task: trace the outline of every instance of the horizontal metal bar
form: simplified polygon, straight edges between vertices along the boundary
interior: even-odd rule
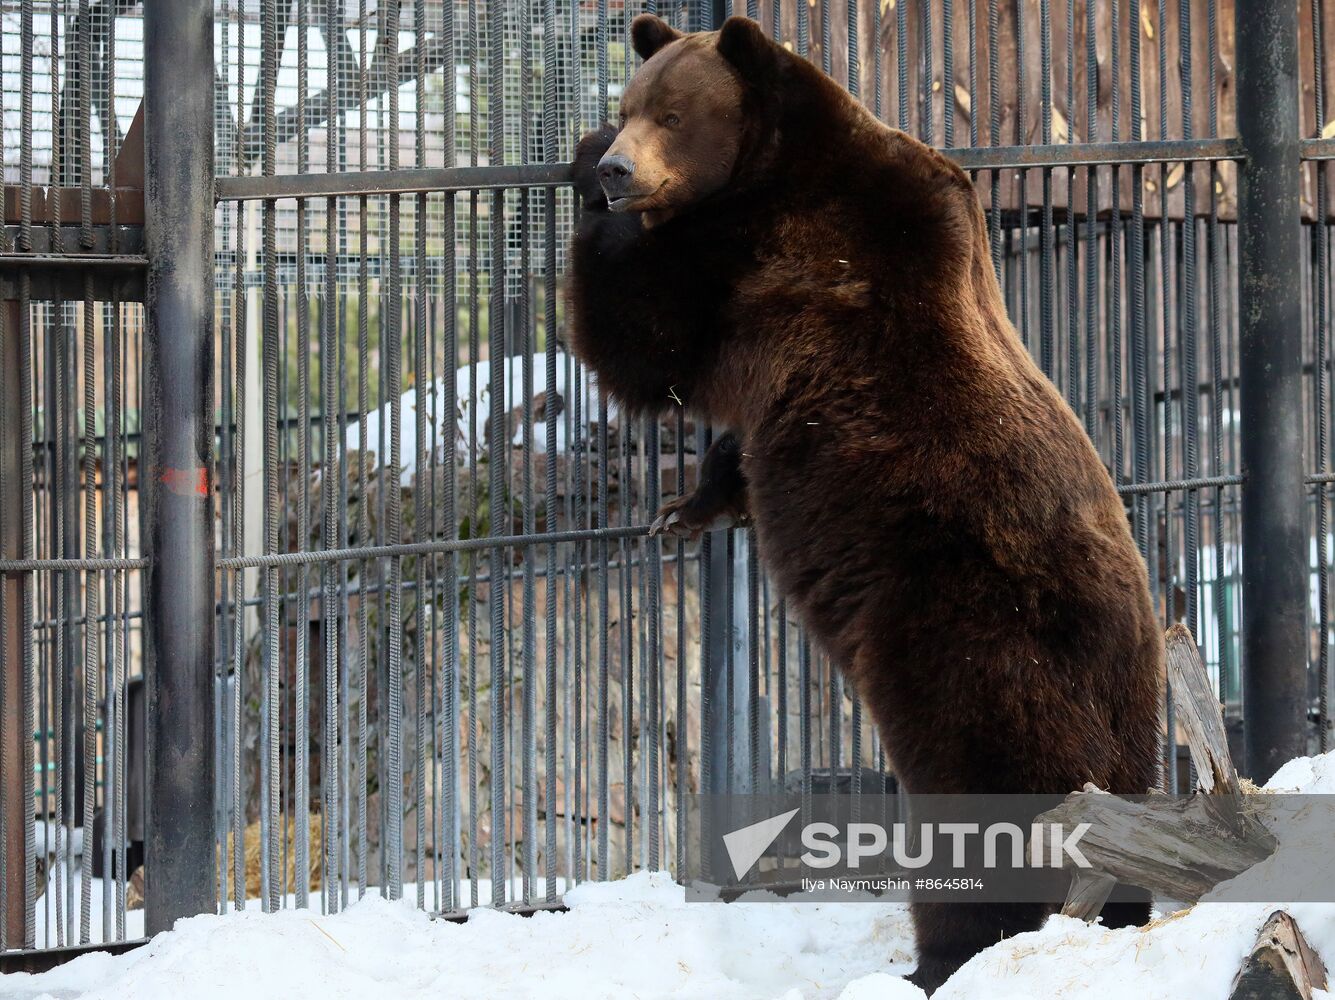
[[[248,569],[265,566],[306,566],[321,562],[359,562],[363,559],[381,559],[404,555],[430,555],[436,553],[463,553],[488,549],[527,549],[536,545],[558,545],[562,542],[580,542],[600,539],[633,538],[637,535],[649,534],[649,525],[624,525],[620,527],[589,527],[576,531],[551,531],[545,534],[521,535],[496,535],[490,538],[455,538],[439,542],[406,542],[401,545],[372,545],[315,551],[299,551],[266,555],[235,555],[218,561],[218,569]]]
[[[108,254],[60,254],[0,253],[0,267],[38,267],[42,268],[59,267],[88,268],[99,267],[121,269],[134,269],[147,267],[147,257],[140,255]]]
[[[221,176],[216,179],[216,198],[221,201],[265,200],[270,199],[414,193],[559,186],[570,183],[570,163],[338,172],[233,177]]]
[[[23,573],[47,571],[116,570],[142,569],[148,565],[147,558],[55,558],[51,559],[32,559],[0,560],[0,573]]]
[[[441,911],[430,914],[433,919],[456,923],[466,923],[472,915],[484,911],[499,912],[522,917],[528,917],[540,913],[568,913],[568,906],[559,898],[555,901],[545,901],[534,903],[514,903],[502,907],[480,906],[462,910]]]
[[[587,529],[525,535],[515,535],[358,547],[330,550],[288,552],[265,555],[228,557],[217,560],[219,568],[234,569],[309,565],[328,562],[357,561],[389,557],[475,551],[493,548],[513,548],[602,539],[612,540],[642,536],[648,533],[648,525],[633,525],[601,529]],[[1126,484],[1117,487],[1119,493],[1125,495],[1188,490],[1239,485],[1246,479],[1241,475],[1220,476]]]
[[[29,201],[28,210],[30,222],[37,225],[50,224],[53,220],[55,209],[59,206],[61,222],[78,225],[83,223],[82,189],[78,187],[53,188],[34,184],[28,190]],[[143,225],[143,191],[137,188],[119,187],[115,189],[114,206],[110,189],[103,187],[92,187],[90,194],[90,223],[95,226],[108,225],[114,215],[118,225]],[[4,222],[18,224],[22,221],[23,187],[11,184],[0,187],[0,208]]]
[[[148,938],[130,940],[84,944],[86,945],[26,950],[19,950],[0,952],[0,974],[24,973],[35,974],[46,972],[75,958],[95,952],[100,952],[116,955],[123,954],[148,943]]]
[[[73,618],[52,618],[35,621],[32,626],[34,631],[50,631],[64,628],[68,626],[81,627],[87,625],[88,619],[86,615],[78,615]],[[104,624],[115,621],[124,623],[127,627],[130,621],[142,619],[143,611],[127,611],[119,614],[99,614],[94,621],[99,624]]]
[[[284,552],[265,555],[229,557],[216,560],[221,569],[237,569],[267,567],[300,566],[320,563],[358,561],[381,558],[440,553],[478,551],[493,548],[527,547],[588,540],[629,538],[647,534],[649,525],[611,527],[525,535],[494,536],[454,540],[345,548],[328,550]]]
[[[8,224],[4,227],[15,256],[22,255],[30,257],[45,255],[57,256],[63,259],[76,259],[93,255],[130,256],[142,256],[144,252],[143,226],[119,223],[115,226],[96,224],[87,232],[81,224],[62,224],[57,234],[56,227],[48,225],[34,225],[27,234],[28,242],[23,244],[24,231],[20,225]],[[91,243],[84,242],[84,236],[91,236]],[[52,249],[65,246],[69,251]]]
[[[1305,139],[1300,141],[1300,157],[1305,160],[1328,160],[1335,159],[1335,139],[1317,138],[1319,139]]]
[[[351,597],[390,592],[391,586],[382,583],[370,584],[364,587],[355,581],[339,592]],[[559,567],[556,572],[556,578],[575,575],[598,569],[602,563],[590,560]],[[632,569],[650,565],[675,565],[676,555],[666,554],[659,559],[651,560],[632,558],[630,565]],[[239,602],[242,607],[263,607],[264,599],[263,594],[246,598]],[[65,619],[49,619],[35,624],[34,628],[50,629],[65,625]],[[418,588],[417,581],[405,579],[395,589],[401,593],[415,592]],[[472,583],[479,586],[491,581],[490,571],[468,576]],[[278,596],[281,601],[291,604],[300,598],[300,591],[286,590]],[[322,586],[308,588],[307,595],[315,606],[324,594]],[[526,572],[523,568],[509,571],[502,578],[514,582],[522,580]],[[627,565],[619,560],[612,560],[607,563],[608,572],[618,572]],[[237,607],[237,601],[215,602],[215,613],[221,613],[224,605],[230,609]],[[548,576],[545,567],[535,565],[531,571],[537,580]],[[698,552],[690,552],[683,557],[686,563],[698,562]],[[114,617],[118,620],[136,618],[141,613],[127,612]],[[86,621],[86,616],[77,616],[72,623],[79,626]],[[100,616],[99,621],[111,620],[109,616]]]
[[[1304,480],[1305,484],[1310,485],[1325,485],[1335,483],[1335,473],[1318,473],[1306,476]]]
[[[1180,140],[956,148],[941,151],[966,170],[1073,167],[1176,162],[1202,162],[1243,159],[1242,146],[1232,137],[1193,140]]]
[[[216,179],[217,200],[230,201],[476,190],[558,186],[570,183],[570,163],[288,174],[272,176],[221,176]],[[1241,147],[1235,138],[1187,140],[956,148],[942,151],[962,167],[970,170],[1113,165],[1134,163],[1199,162],[1242,159]]]
[[[1116,488],[1121,495],[1130,495],[1189,490],[1240,485],[1246,480],[1244,475],[1223,475],[1179,480],[1169,480],[1141,483],[1123,484]]]

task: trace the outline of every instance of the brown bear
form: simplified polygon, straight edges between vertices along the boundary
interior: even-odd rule
[[[697,493],[668,504],[654,528],[688,534],[750,514],[771,576],[870,707],[902,787],[913,793],[1064,793],[1090,782],[1117,793],[1144,793],[1156,780],[1164,653],[1142,563],[1109,475],[1075,416],[1025,350],[1005,312],[978,199],[966,173],[933,149],[883,124],[818,69],[766,38],[754,21],[731,17],[718,32],[684,35],[648,14],[632,23],[633,48],[646,61],[623,93],[620,124],[587,134],[578,146],[574,181],[584,204],[571,252],[572,347],[631,411],[656,412],[680,403],[730,429],[707,454]],[[930,992],[971,956],[1000,937],[1039,926],[1049,906],[915,902],[919,984]],[[1109,926],[1145,921],[1147,903],[1105,906]]]

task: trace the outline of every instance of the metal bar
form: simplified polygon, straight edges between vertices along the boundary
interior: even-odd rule
[[[385,696],[387,741],[386,764],[388,784],[384,796],[388,822],[382,847],[387,859],[386,897],[394,900],[402,897],[403,825],[403,721],[402,606],[400,586],[404,566],[400,557],[391,556],[388,568],[390,583],[387,604],[388,629],[386,659],[388,685]],[[382,369],[386,382],[390,411],[389,480],[386,528],[390,546],[397,544],[402,536],[402,491],[395,487],[402,473],[402,306],[400,204],[398,193],[391,193],[389,201],[389,247],[391,252],[387,308],[388,316],[382,315],[382,327],[388,340],[382,341]],[[388,161],[392,172],[399,168],[399,88],[389,89]],[[398,3],[388,6],[385,30],[390,38],[398,39]],[[390,45],[391,76],[398,79],[398,45]]]
[[[1335,138],[1305,138],[1298,142],[1300,159],[1315,161],[1335,159]]]
[[[1248,776],[1261,783],[1281,764],[1305,752],[1308,574],[1307,511],[1302,479],[1306,470],[1302,362],[1302,252],[1300,234],[1299,114],[1297,6],[1280,0],[1264,0],[1236,8],[1238,133],[1248,158],[1239,171],[1238,213],[1241,430],[1243,485],[1243,547],[1248,565],[1242,578],[1245,748]]]
[[[1000,147],[1001,141],[1000,89],[998,47],[999,21],[998,0],[988,0],[987,7],[989,124],[989,141],[992,148]],[[1002,275],[1001,241],[1000,222],[1002,213],[995,210],[989,213],[988,223],[989,241],[994,271],[999,281]],[[993,171],[991,175],[990,202],[993,206],[1001,205],[1001,171]],[[902,7],[901,3],[900,30],[902,35]],[[976,103],[973,113],[976,117]]]
[[[70,254],[0,253],[0,267],[33,268],[65,268],[76,269],[81,272],[96,268],[119,270],[144,268],[148,266],[148,257],[141,255],[107,254]]]
[[[506,591],[501,580],[502,550],[494,545],[488,555],[492,578],[489,588],[490,641],[489,654],[490,680],[491,850],[492,904],[500,908],[507,900],[506,836],[509,826],[507,812],[508,771],[506,728]],[[501,499],[505,494],[504,409],[505,385],[504,365],[507,339],[505,300],[505,192],[493,189],[489,210],[489,248],[491,255],[488,340],[490,418],[487,427],[489,471],[488,513],[491,533],[498,536],[509,515]],[[506,109],[504,79],[505,48],[504,44],[505,4],[502,0],[490,0],[487,5],[489,58],[488,71],[488,154],[491,163],[504,163]],[[605,812],[600,814],[600,829],[606,829]]]
[[[558,689],[557,666],[557,576],[558,545],[546,546],[545,576],[544,745],[543,771],[545,811],[544,822],[544,900],[554,902],[557,892],[558,835],[557,828],[557,709]],[[544,373],[545,477],[544,514],[547,528],[555,526],[558,514],[557,435],[557,360],[556,355],[557,323],[557,191],[549,188],[544,194]],[[542,0],[542,156],[547,163],[558,159],[558,82],[560,75],[557,39],[557,6],[555,0]]]
[[[452,553],[444,559],[442,586],[442,644],[440,702],[440,754],[442,759],[440,807],[443,863],[440,869],[443,891],[438,900],[439,907],[455,906],[458,899],[458,867],[460,835],[458,809],[460,657],[458,630],[458,560]],[[441,239],[445,258],[441,303],[444,325],[444,357],[450,376],[442,378],[441,411],[454,414],[457,403],[457,381],[454,375],[458,362],[456,239],[456,199],[449,193],[444,199]],[[458,537],[456,462],[448,461],[446,467],[440,506],[440,518],[445,538]],[[455,94],[453,87],[443,90],[444,152],[446,166],[454,164],[456,152],[456,117]],[[453,52],[455,5],[445,4],[440,34]]]
[[[147,0],[144,14],[146,235],[153,250],[149,268],[144,400],[144,455],[140,481],[142,536],[150,560],[146,569],[145,666],[147,681],[147,729],[146,930],[150,935],[170,928],[177,918],[217,910],[212,831],[213,801],[212,661],[214,618],[214,520],[210,470],[212,466],[213,258],[213,6],[210,0]]]
[[[1116,488],[1120,495],[1138,495],[1154,493],[1196,490],[1208,487],[1222,487],[1242,484],[1247,478],[1243,475],[1220,475],[1215,476],[1136,483],[1121,483]]]
[[[1312,276],[1314,352],[1316,377],[1313,394],[1315,398],[1315,461],[1318,475],[1325,470],[1328,428],[1328,375],[1326,360],[1328,348],[1327,309],[1328,281],[1327,226],[1311,226],[1312,255],[1309,266],[1316,266]],[[1317,597],[1317,620],[1319,635],[1317,655],[1318,691],[1318,749],[1324,753],[1328,748],[1330,733],[1329,704],[1329,631],[1325,625],[1329,618],[1330,579],[1326,546],[1323,542],[1329,531],[1328,495],[1325,489],[1315,490],[1316,513]],[[1325,87],[1322,26],[1324,12],[1321,0],[1311,0],[1311,28],[1313,40],[1313,88],[1316,123],[1325,122]],[[1324,208],[1328,203],[1327,182],[1328,164],[1318,163],[1313,170],[1316,176],[1316,205]]]
[[[26,905],[24,889],[27,869],[31,862],[25,851],[25,827],[31,826],[31,770],[23,773],[24,747],[31,744],[30,729],[24,732],[22,705],[24,666],[21,615],[25,592],[31,586],[23,575],[0,574],[0,857],[4,862],[0,877],[0,948],[15,948],[24,942]],[[0,554],[22,555],[24,496],[32,487],[23,477],[21,438],[18,432],[22,419],[20,340],[23,331],[19,300],[8,300],[0,317]]]
[[[282,649],[279,636],[280,620],[278,573],[268,566],[263,576],[264,597],[263,614],[262,695],[260,709],[259,772],[261,789],[260,814],[262,849],[260,857],[261,898],[264,912],[272,912],[279,908],[280,890],[275,880],[279,869],[279,781],[280,771],[279,696]],[[281,345],[276,264],[276,203],[265,200],[262,218],[262,322],[261,326],[264,519],[264,551],[277,552],[280,544],[280,478],[287,464],[280,461],[277,426],[280,403],[279,367],[283,352]],[[257,89],[266,128],[262,167],[264,175],[273,176],[276,169],[276,144],[272,139],[276,99],[278,31],[276,1],[272,0],[261,7],[260,85]]]
[[[479,551],[494,547],[524,548],[588,540],[616,540],[646,535],[650,525],[640,524],[541,533],[495,536],[342,549],[283,552],[265,555],[223,557],[217,561],[218,568],[230,569],[301,565],[306,563],[350,561],[356,559],[443,553]],[[1244,475],[1227,475],[1184,480],[1151,481],[1118,485],[1119,492],[1126,494],[1165,492],[1242,484]],[[144,561],[131,559],[103,560],[50,559],[46,560],[0,560],[0,571],[64,568],[135,568],[144,565]],[[1314,477],[1304,479],[1308,483],[1327,481]]]
[[[332,859],[327,868],[327,882],[337,882],[339,909],[349,904],[349,883],[351,864],[352,783],[350,742],[345,735],[351,730],[351,672],[340,668],[348,661],[349,649],[346,624],[350,613],[347,592],[348,572],[337,575],[334,627],[326,630],[326,683],[335,689],[331,731],[337,751],[329,765],[337,776],[338,792],[335,809],[324,822],[330,834],[326,849]],[[336,294],[330,304],[338,318],[335,356],[330,360],[337,368],[337,417],[334,427],[342,443],[348,439],[348,406],[347,361],[350,349],[345,295]],[[349,499],[349,469],[346,453],[339,445],[332,449],[337,458],[327,463],[337,480],[338,546],[350,546],[350,523],[347,515]],[[349,145],[339,137],[346,134],[345,125],[336,116],[330,129],[328,145],[333,147],[333,157],[326,150],[326,168],[348,169]],[[336,214],[338,252],[345,257],[348,251],[349,205],[339,201]],[[348,51],[342,5],[331,11],[332,36],[341,39],[338,48],[345,61]],[[332,72],[336,95],[344,100],[350,89],[348,73]],[[390,36],[385,36],[380,43],[389,49]]]
[[[966,170],[1042,167],[1068,167],[1185,162],[1240,161],[1244,158],[1243,148],[1236,138],[1207,138],[1191,140],[1169,140],[1059,144],[1049,146],[1021,145],[950,149],[940,151]]]
[[[514,165],[258,176],[230,176],[216,178],[216,197],[223,201],[400,194],[445,191],[469,191],[562,186],[570,184],[570,163],[531,163]],[[1027,167],[1070,167],[1141,163],[1239,161],[1244,157],[1240,141],[1230,138],[1064,144],[1048,146],[1018,145],[947,149],[942,152],[966,170],[996,170]],[[1331,140],[1330,156],[1335,156],[1335,140]]]
[[[94,312],[91,276],[84,274],[85,289],[82,313],[83,359],[83,487],[85,515],[83,541],[87,557],[97,557],[97,516],[96,451],[91,439],[95,435],[96,395]],[[91,823],[96,806],[97,707],[98,667],[101,659],[100,630],[94,626],[84,629],[84,653],[82,667],[82,764],[84,776],[82,810],[86,827]],[[91,930],[92,852],[90,843],[82,865],[80,891],[80,943],[88,943]],[[99,591],[97,578],[90,571],[83,580],[87,615],[95,621],[99,613]]]
[[[76,958],[95,952],[111,955],[121,955],[147,944],[148,937],[134,940],[78,945],[31,950],[0,952],[0,975],[23,973],[35,975],[47,972]]]
[[[307,567],[300,567],[297,609],[295,684],[293,713],[294,741],[294,771],[293,840],[296,907],[309,908],[310,864],[310,784],[308,778],[310,727],[309,723],[310,607]],[[310,402],[310,307],[306,261],[309,230],[307,203],[302,199],[297,206],[298,265],[296,275],[298,409],[300,426],[297,430],[298,495],[297,530],[300,545],[309,544],[311,536],[309,488],[312,476]],[[298,76],[297,83],[298,118],[304,121],[307,96],[308,44],[308,17],[306,0],[297,3]],[[309,161],[309,132],[303,128],[297,136],[298,169],[306,169]],[[328,401],[321,398],[321,410],[329,411]]]
[[[324,471],[337,467],[339,441],[335,440],[337,320],[340,311],[337,270],[326,263],[323,306],[320,327],[320,404]],[[336,693],[338,678],[339,625],[337,583],[333,566],[326,566],[320,578],[321,592],[320,622],[324,641],[320,735],[324,747],[338,747]],[[325,913],[337,912],[341,903],[337,874],[339,858],[336,816],[339,805],[336,752],[324,752],[321,756],[322,905]],[[338,547],[340,524],[332,484],[323,490],[320,540],[328,548]],[[327,39],[344,38],[343,3],[332,0],[324,5],[324,26]],[[325,206],[325,255],[337,253],[336,236],[343,231],[335,202],[331,198]],[[331,139],[326,145],[326,170],[336,169],[343,144],[338,135],[342,117],[336,114],[329,119]],[[329,89],[340,107],[344,84],[337,55],[330,55],[327,73]],[[359,488],[362,492],[359,517],[365,518],[367,432],[364,418],[360,421],[358,442],[363,456]],[[364,202],[360,216],[362,274],[365,260],[366,217]],[[359,357],[359,379],[365,381],[368,366],[364,355]],[[360,691],[364,708],[368,688],[363,677]],[[366,161],[363,130],[359,167]],[[368,308],[364,284],[359,310]],[[359,775],[363,790],[369,780],[363,770]],[[364,128],[366,112],[364,103],[359,118]],[[361,660],[363,675],[367,672],[365,655]],[[359,749],[367,746],[362,731]],[[363,575],[368,567],[363,562],[358,571]],[[364,37],[365,20],[360,27]],[[358,885],[364,888],[365,878]]]
[[[229,754],[232,855],[231,859],[233,909],[239,911],[245,908],[246,890],[244,841],[245,814],[243,786],[244,763],[243,710],[246,703],[244,677],[247,614],[242,609],[247,574],[237,571],[231,577],[231,598],[235,611],[229,638],[232,685],[230,704],[231,738]],[[246,451],[248,412],[249,347],[247,341],[247,294],[244,265],[247,254],[245,215],[242,204],[236,203],[234,207],[235,242],[233,284],[234,359],[233,366],[235,441],[233,466],[235,470],[231,509],[233,550],[237,556],[244,552],[246,513]],[[245,48],[243,31],[238,23],[236,70],[238,84],[245,79]],[[237,122],[244,121],[245,87],[237,85]],[[234,167],[238,175],[245,171],[241,148],[233,147]]]
[[[416,564],[416,574],[419,587],[415,609],[415,639],[416,723],[414,733],[416,756],[414,764],[415,862],[418,908],[425,908],[427,883],[425,879],[427,734],[428,694],[425,680],[431,669],[427,660],[428,626],[426,614],[427,558],[419,557]],[[417,257],[415,316],[413,326],[415,386],[434,385],[433,374],[428,365],[428,290],[427,257],[428,195],[421,193],[417,196],[414,223],[415,249]],[[428,510],[428,491],[422,483],[423,470],[429,470],[434,488],[434,441],[427,441],[426,405],[418,405],[416,409],[416,465],[418,479],[415,491],[415,538],[428,532],[435,537],[434,505]],[[425,111],[427,106],[424,53],[418,44],[414,121],[416,161],[419,167],[426,161]],[[419,41],[425,37],[426,14],[424,3],[414,4],[414,36]]]
[[[559,186],[570,183],[570,163],[534,164],[397,169],[393,170],[286,174],[275,176],[233,176],[216,178],[216,196],[219,201],[385,194],[409,194],[445,191],[474,191],[529,187]]]
[[[361,545],[367,545],[371,537],[368,494],[371,472],[368,447],[369,369],[368,202],[363,195],[359,200],[358,323],[358,444],[359,448],[356,537]],[[357,672],[358,706],[355,748],[357,789],[356,804],[358,845],[356,862],[359,897],[365,893],[368,882],[368,755],[370,634],[369,603],[365,595],[359,595],[357,621]],[[366,1],[360,0],[358,11],[359,63],[358,84],[359,106],[366,107],[369,82],[368,77]],[[367,141],[366,114],[358,115],[359,168],[364,171],[367,163]],[[370,564],[363,560],[357,567],[358,587],[364,586],[370,571]],[[326,231],[331,233],[335,206],[327,204]],[[337,10],[333,5],[326,5],[331,35]],[[333,300],[335,295],[326,291],[326,299]],[[326,281],[333,281],[327,270]]]
[[[107,772],[110,787],[104,799],[103,876],[104,881],[103,940],[111,939],[114,919],[116,939],[124,940],[126,815],[126,734],[125,660],[118,655],[122,620],[112,619],[106,631],[107,656],[105,701],[111,759]],[[104,378],[107,388],[106,423],[102,456],[105,471],[103,532],[105,553],[114,555],[124,551],[125,538],[121,528],[120,464],[121,430],[120,414],[123,383],[120,353],[120,304],[114,301],[104,307]],[[119,236],[115,224],[117,215],[115,198],[116,166],[120,136],[109,109],[115,106],[115,73],[116,19],[114,7],[107,19],[104,43],[106,85],[98,111],[103,125],[106,148],[105,184],[110,193],[111,249],[119,250]],[[113,571],[105,574],[108,613],[114,616],[121,609],[122,582]],[[214,684],[216,734],[219,715],[216,706],[221,686]],[[217,796],[215,787],[214,830],[218,830]],[[215,737],[215,755],[220,741]],[[218,770],[215,756],[215,780]]]
[[[469,773],[468,815],[469,819],[469,897],[475,907],[479,900],[479,831],[480,723],[478,667],[478,597],[477,586],[478,558],[469,560],[468,602],[467,607],[469,715],[468,755]],[[469,236],[468,265],[469,341],[469,469],[478,469],[479,415],[478,375],[480,351],[479,254],[479,200],[477,190],[470,193],[467,229]],[[468,77],[470,94],[480,93],[480,28],[477,0],[468,0]],[[470,166],[477,167],[479,154],[479,110],[477,102],[470,100],[468,114],[468,141]],[[469,476],[469,524],[479,524],[480,507],[478,475]]]

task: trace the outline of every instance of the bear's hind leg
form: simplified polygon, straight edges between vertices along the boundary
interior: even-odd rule
[[[911,906],[917,943],[918,961],[917,970],[907,978],[930,995],[975,954],[1002,939],[1026,931],[1038,929],[1053,909],[1050,905],[1038,903],[965,903],[917,902]]]

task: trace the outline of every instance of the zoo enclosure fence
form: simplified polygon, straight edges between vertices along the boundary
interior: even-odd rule
[[[476,905],[550,907],[573,882],[685,864],[688,793],[788,786],[860,794],[893,785],[874,726],[769,586],[749,531],[715,532],[694,543],[645,537],[660,499],[689,488],[712,431],[665,401],[665,419],[627,420],[565,349],[560,277],[573,213],[567,163],[579,132],[609,117],[635,61],[626,40],[630,16],[656,7],[600,0],[289,0],[3,0],[0,31],[4,196],[0,394],[0,947],[26,953],[138,939],[185,915],[245,905],[343,907],[371,889],[450,915]],[[686,30],[741,12],[820,65],[882,119],[941,147],[971,172],[988,213],[993,258],[1016,328],[1087,427],[1123,495],[1165,624],[1183,619],[1200,639],[1253,777],[1330,739],[1330,161],[1328,5],[1187,0],[1174,4],[1034,0],[784,0],[768,5],[685,4],[657,11]],[[1165,784],[1182,781],[1174,739],[1168,741]]]

